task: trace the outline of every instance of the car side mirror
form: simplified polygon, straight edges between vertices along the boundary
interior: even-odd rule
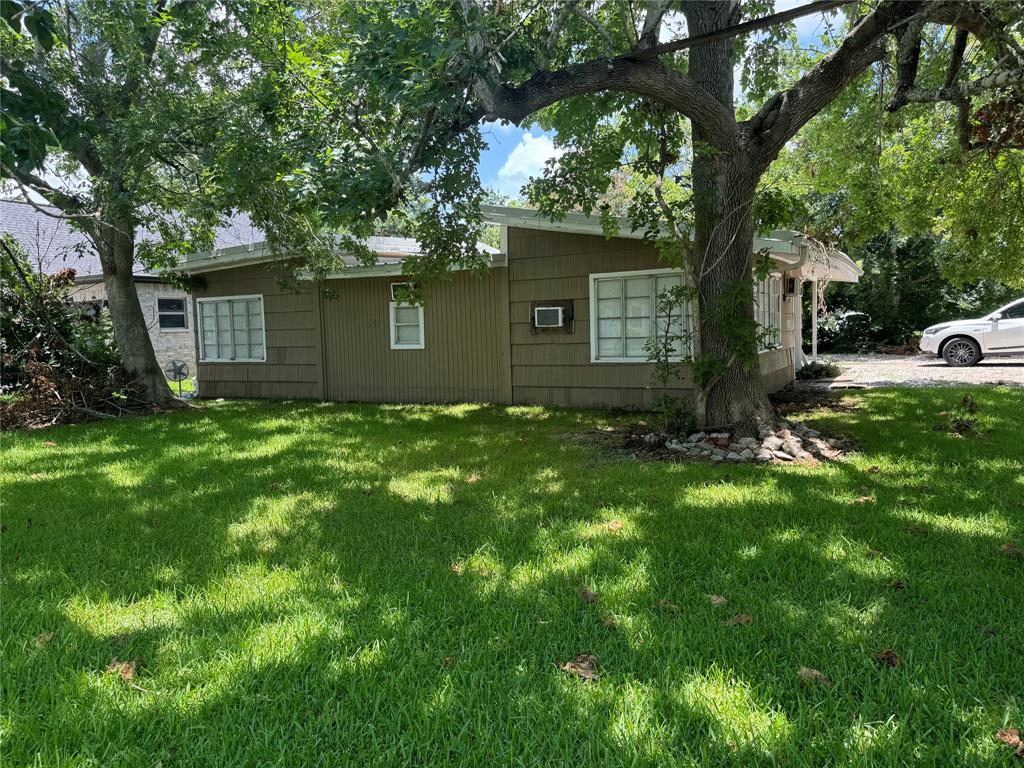
[[[990,316],[990,320],[994,322],[997,322],[1002,319],[1002,315],[1000,313],[996,313]]]

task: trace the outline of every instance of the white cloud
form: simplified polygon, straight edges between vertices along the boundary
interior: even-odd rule
[[[511,152],[497,174],[498,189],[506,194],[517,195],[521,187],[532,177],[540,176],[545,164],[549,159],[560,157],[564,151],[555,147],[551,138],[545,135],[535,136],[524,133],[519,143]]]

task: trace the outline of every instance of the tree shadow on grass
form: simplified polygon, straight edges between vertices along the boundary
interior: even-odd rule
[[[5,709],[10,719],[6,749],[19,761],[72,755],[109,764],[417,763],[630,764],[879,764],[999,761],[989,742],[1000,717],[1019,717],[1019,567],[997,551],[1003,537],[1021,536],[1020,461],[1002,432],[983,442],[948,444],[924,425],[955,393],[873,393],[875,406],[841,417],[866,450],[857,461],[815,469],[642,464],[608,459],[556,436],[597,418],[591,414],[488,407],[440,408],[242,404],[137,423],[47,433],[63,451],[26,437],[26,457],[4,489]],[[585,685],[555,668],[581,651],[597,655],[603,680]],[[114,658],[140,660],[135,687],[100,671]],[[816,667],[833,680],[831,688],[804,685],[796,675],[799,666]],[[888,647],[898,651],[903,667],[883,670],[871,656]],[[1002,489],[965,504],[967,477],[975,489]],[[579,599],[584,584],[599,595],[595,605]],[[753,616],[750,625],[724,623],[740,612]],[[1010,395],[991,391],[981,400],[1004,403]],[[708,594],[727,596],[728,605],[713,607]],[[1021,434],[1019,420],[1001,427]]]

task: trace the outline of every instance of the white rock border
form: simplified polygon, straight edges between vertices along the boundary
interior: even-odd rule
[[[838,460],[845,452],[843,442],[834,438],[825,438],[818,431],[801,424],[792,424],[783,420],[777,430],[762,429],[758,438],[748,437],[733,438],[728,432],[698,432],[690,435],[685,439],[669,438],[653,433],[643,436],[644,441],[653,447],[662,444],[667,449],[693,459],[702,459],[714,462],[786,462],[816,460]]]

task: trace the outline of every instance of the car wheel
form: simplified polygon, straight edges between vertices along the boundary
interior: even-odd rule
[[[949,365],[957,367],[971,366],[977,364],[982,357],[979,345],[972,339],[965,337],[955,337],[946,343],[942,351],[942,356]]]

